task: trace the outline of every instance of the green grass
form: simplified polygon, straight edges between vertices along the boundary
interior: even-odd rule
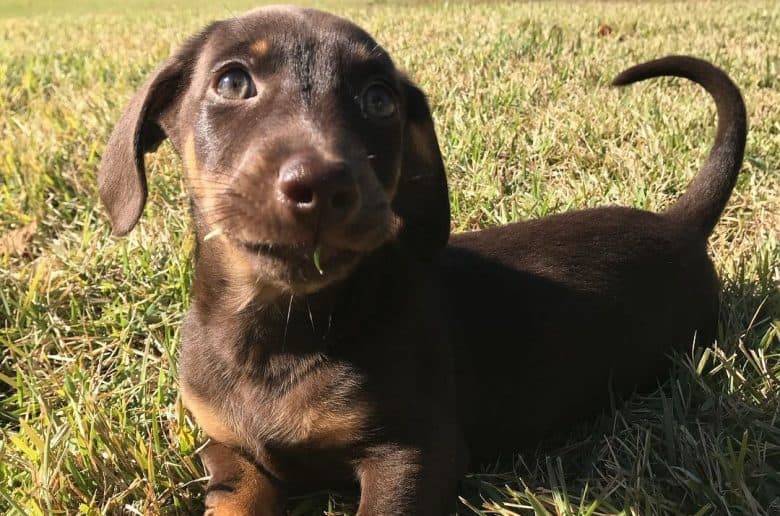
[[[660,80],[619,91],[606,87],[612,76],[629,64],[670,53],[692,53],[725,67],[744,90],[751,126],[744,169],[728,208],[711,239],[712,254],[724,284],[718,344],[680,359],[668,382],[595,421],[575,429],[551,449],[518,458],[515,464],[478,470],[467,478],[460,512],[486,514],[780,514],[780,244],[780,4],[772,1],[731,2],[463,4],[434,2],[398,7],[386,2],[325,4],[369,29],[430,95],[450,180],[455,230],[473,229],[587,206],[621,204],[659,211],[680,194],[708,151],[714,128],[713,102],[698,88],[682,81]],[[182,409],[175,385],[179,327],[188,299],[192,242],[177,159],[167,144],[150,162],[150,200],[140,226],[126,239],[113,239],[95,196],[95,173],[112,124],[141,79],[189,34],[209,20],[241,12],[250,2],[153,9],[151,1],[99,6],[96,0],[38,3],[16,0],[0,5],[0,449],[0,514],[183,513],[200,507],[204,482],[196,451],[202,437]],[[296,501],[296,514],[353,513],[355,501],[321,494]],[[612,35],[598,37],[601,23],[612,26]],[[521,403],[506,410],[524,411]]]

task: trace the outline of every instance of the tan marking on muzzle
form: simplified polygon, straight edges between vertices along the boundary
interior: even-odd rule
[[[200,178],[201,172],[197,161],[195,145],[194,134],[190,133],[185,139],[182,154],[182,159],[187,177],[190,178]]]
[[[190,133],[185,139],[184,145],[182,151],[182,161],[184,166],[186,181],[192,198],[196,200],[198,205],[202,208],[209,231],[217,229],[216,227],[212,227],[212,217],[215,212],[216,200],[216,194],[220,187],[210,182],[203,172],[197,158],[194,134]]]
[[[208,252],[217,253],[223,262],[227,263],[230,281],[227,287],[231,292],[231,298],[235,304],[232,308],[238,313],[251,302],[263,299],[274,299],[278,294],[278,290],[258,283],[258,273],[249,258],[230,241],[226,233],[218,233],[207,241]],[[186,138],[182,150],[182,159],[190,192],[203,215],[206,228],[202,236],[221,229],[217,201],[224,187],[209,181],[197,158],[194,134],[190,133]]]

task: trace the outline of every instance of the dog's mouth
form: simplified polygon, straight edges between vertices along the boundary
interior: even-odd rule
[[[238,243],[247,253],[254,255],[260,255],[278,259],[285,259],[294,256],[305,254],[306,250],[303,246],[296,246],[284,245],[262,242],[252,242],[242,241]]]
[[[360,255],[357,251],[346,249],[338,248],[325,244],[314,245],[308,244],[285,244],[260,241],[252,241],[240,240],[235,242],[240,249],[258,263],[258,269],[266,274],[285,277],[288,282],[297,284],[302,283],[327,281],[335,276],[341,276],[343,272],[356,262]]]
[[[246,226],[217,228],[203,237],[204,242],[217,237],[232,248],[253,273],[258,284],[269,284],[298,293],[311,293],[345,279],[363,258],[393,238],[399,226],[395,217],[381,211],[380,216],[362,217],[352,225],[315,233],[299,231],[292,227],[277,235]]]
[[[239,243],[243,250],[249,254],[282,260],[297,259],[307,259],[315,261],[326,258],[330,260],[343,256],[347,256],[356,254],[355,250],[339,249],[325,244],[316,246],[303,244],[285,244],[262,242],[240,241]]]

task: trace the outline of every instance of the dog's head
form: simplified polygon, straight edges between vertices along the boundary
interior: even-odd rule
[[[257,284],[269,284],[294,293],[312,292],[345,277],[363,257],[394,238],[411,253],[426,259],[445,246],[449,233],[449,206],[445,174],[429,109],[424,94],[396,69],[389,56],[368,34],[350,22],[319,11],[289,7],[272,7],[255,10],[239,17],[214,23],[184,44],[180,50],[152,74],[130,102],[111,135],[98,176],[99,190],[117,235],[127,234],[140,218],[148,194],[143,154],[153,151],[167,136],[183,160],[200,253],[212,253]]]

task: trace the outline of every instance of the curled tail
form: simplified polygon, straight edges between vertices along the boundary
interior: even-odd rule
[[[718,119],[715,141],[705,162],[696,176],[692,179],[683,195],[666,211],[664,215],[678,220],[682,223],[698,229],[701,235],[706,238],[714,228],[733,190],[743,159],[747,129],[746,109],[740,91],[724,71],[703,60],[687,56],[668,56],[631,67],[619,74],[611,83],[617,87],[659,76],[674,76],[686,78],[702,86],[712,96],[716,103]]]

